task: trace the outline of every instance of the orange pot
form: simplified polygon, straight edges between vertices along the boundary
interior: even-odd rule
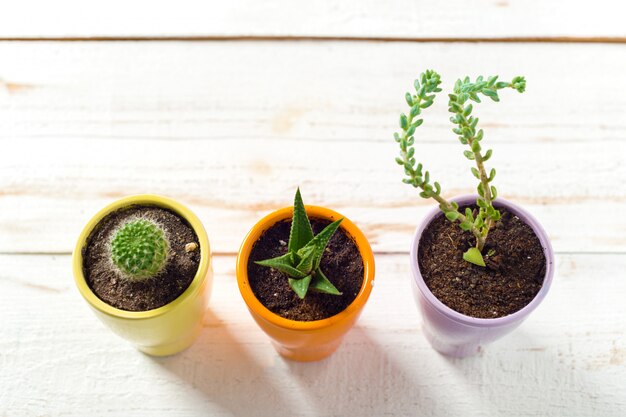
[[[345,310],[331,317],[315,321],[297,321],[284,318],[272,312],[257,299],[250,286],[247,271],[249,256],[254,243],[259,239],[263,232],[278,222],[292,217],[293,207],[289,207],[278,210],[261,219],[250,231],[245,238],[238,254],[236,272],[240,291],[255,321],[270,338],[278,353],[289,359],[300,361],[314,361],[326,358],[338,348],[344,336],[356,322],[370,295],[374,282],[374,257],[368,241],[354,223],[338,213],[326,208],[314,206],[305,206],[308,216],[334,221],[344,217],[340,227],[352,237],[358,248],[364,263],[364,277],[362,286],[356,298]]]

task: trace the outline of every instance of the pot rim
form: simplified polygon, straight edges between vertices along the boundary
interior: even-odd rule
[[[113,317],[135,320],[147,319],[160,316],[176,308],[198,292],[206,278],[210,265],[210,245],[206,231],[198,217],[188,208],[171,198],[152,194],[141,194],[128,196],[117,200],[107,205],[95,214],[84,227],[79,236],[72,257],[72,263],[74,279],[81,294],[92,308]],[[82,250],[86,245],[86,241],[96,225],[106,216],[116,210],[135,205],[152,205],[171,210],[188,222],[197,236],[200,249],[200,263],[192,281],[182,294],[168,304],[154,309],[143,311],[130,311],[119,309],[108,304],[99,298],[91,289],[87,283],[83,271],[83,261]]]
[[[340,226],[355,241],[363,262],[364,270],[364,277],[362,285],[355,299],[342,311],[333,316],[324,319],[312,321],[299,321],[284,318],[271,311],[256,298],[249,284],[247,268],[250,253],[254,244],[266,230],[281,220],[291,219],[294,207],[286,207],[275,211],[265,216],[255,224],[245,237],[238,253],[236,264],[236,274],[240,292],[249,309],[270,323],[281,328],[298,331],[310,331],[328,327],[336,323],[344,320],[359,312],[368,299],[374,284],[374,275],[375,269],[373,252],[366,238],[357,226],[346,217],[328,208],[318,206],[304,205],[308,216],[321,218],[333,221],[340,218],[344,219]]]
[[[476,318],[457,312],[443,303],[430,291],[421,274],[417,260],[420,239],[424,230],[437,215],[444,215],[437,206],[429,211],[417,228],[410,249],[410,261],[413,278],[423,297],[429,304],[446,317],[459,323],[475,327],[492,327],[505,326],[522,319],[531,313],[541,302],[545,297],[553,280],[554,270],[554,252],[546,232],[537,220],[529,213],[519,206],[504,199],[499,198],[493,203],[506,208],[530,226],[539,240],[546,258],[546,271],[541,289],[531,301],[521,309],[509,315],[496,318]],[[456,202],[460,205],[475,203],[477,195],[473,194],[456,196],[450,200]]]

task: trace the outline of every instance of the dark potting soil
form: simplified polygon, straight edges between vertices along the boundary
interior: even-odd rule
[[[464,231],[441,215],[437,216],[425,230],[419,244],[418,262],[421,273],[428,287],[435,296],[447,306],[463,314],[478,318],[495,318],[510,315],[527,305],[536,295],[542,286],[546,268],[546,260],[542,246],[530,226],[505,209],[499,208],[502,215],[500,221],[490,230],[483,253],[486,267],[481,267],[462,260],[462,255],[470,247],[475,245],[475,239],[471,233]]]
[[[342,294],[338,296],[309,291],[302,301],[289,286],[287,275],[271,268],[255,264],[254,262],[272,258],[286,254],[291,224],[290,219],[276,223],[264,232],[254,245],[251,251],[248,264],[248,278],[253,292],[259,301],[271,311],[285,318],[300,321],[312,321],[330,317],[344,310],[356,297],[361,288],[364,277],[363,260],[356,245],[350,236],[340,227],[330,240],[321,261],[320,266],[325,275]],[[322,219],[310,218],[314,234],[318,233],[331,222]]]
[[[189,287],[197,271],[200,261],[200,250],[197,236],[189,224],[177,214],[159,207],[143,205],[138,205],[112,212],[102,219],[89,236],[83,252],[83,272],[89,286],[98,297],[111,306],[128,311],[145,311],[163,306],[176,299]],[[110,243],[114,231],[123,224],[137,217],[153,220],[162,226],[169,241],[170,245],[166,266],[157,276],[144,281],[136,282],[125,279],[115,270],[110,260]],[[184,247],[189,243],[197,243],[195,250],[187,252]]]

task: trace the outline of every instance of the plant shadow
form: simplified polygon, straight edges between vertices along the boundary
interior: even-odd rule
[[[496,415],[502,412],[503,404],[511,411],[524,409],[527,414],[538,415],[553,415],[552,412],[574,415],[594,415],[601,396],[595,381],[591,379],[592,375],[578,363],[573,346],[550,346],[522,329],[516,329],[512,334],[483,348],[477,355],[465,358],[453,358],[440,355],[449,366],[452,379],[458,381],[459,387],[475,398],[475,405],[490,415]],[[527,394],[532,393],[532,397]]]
[[[302,363],[283,360],[294,380],[300,385],[300,391],[306,395],[305,399],[309,408],[316,410],[316,415],[333,416],[348,416],[353,415],[361,417],[391,415],[421,415],[424,410],[432,409],[434,401],[429,392],[428,381],[419,379],[414,369],[406,369],[392,357],[399,352],[391,346],[384,347],[364,329],[357,325],[348,334],[339,350],[330,357],[322,361],[314,363]],[[398,358],[405,362],[410,358]]]
[[[238,332],[232,329],[212,311],[208,311],[205,319],[206,327],[194,345],[187,350],[171,357],[151,358],[153,362],[175,375],[203,395],[208,402],[227,411],[230,416],[296,416],[303,415],[340,416],[357,415],[361,417],[386,415],[396,410],[412,410],[411,415],[425,405],[425,390],[428,386],[426,381],[418,382],[411,373],[401,368],[384,348],[363,329],[357,326],[349,332],[338,351],[324,361],[303,363],[291,361],[279,356],[271,346],[268,338],[263,334],[246,334],[245,342],[235,337]]]
[[[251,348],[260,351],[267,350],[264,343],[239,340],[226,322],[222,321],[212,310],[208,310],[204,318],[205,327],[195,344],[180,354],[162,358],[152,357],[153,362],[180,378],[194,389],[200,391],[210,403],[228,411],[229,415],[247,417],[252,415],[259,416],[275,415],[276,409],[288,415],[294,415],[292,404],[284,396],[284,392],[276,386],[272,377],[273,357],[250,353]]]

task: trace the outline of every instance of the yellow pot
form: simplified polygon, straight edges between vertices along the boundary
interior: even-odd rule
[[[274,313],[267,308],[256,298],[249,284],[247,268],[250,253],[254,244],[266,230],[279,221],[291,219],[294,207],[289,207],[278,210],[261,219],[251,230],[244,239],[237,258],[236,274],[240,291],[254,320],[270,338],[278,353],[287,358],[298,361],[314,361],[326,358],[338,348],[344,336],[356,322],[370,295],[374,280],[374,257],[368,241],[354,223],[338,213],[326,208],[314,206],[305,206],[308,216],[334,221],[344,217],[340,227],[354,239],[362,258],[364,266],[364,277],[362,286],[354,301],[343,311],[327,319],[312,321],[297,321],[284,318]]]
[[[86,225],[80,235],[73,254],[73,273],[77,287],[98,318],[120,336],[136,345],[141,351],[154,356],[164,356],[174,354],[190,346],[201,332],[203,319],[209,301],[212,285],[212,269],[210,248],[207,234],[199,219],[186,207],[171,199],[155,195],[138,195],[124,198],[116,201],[99,211]],[[187,221],[198,237],[201,257],[197,273],[188,288],[176,299],[164,306],[149,311],[125,311],[109,305],[96,296],[86,282],[83,272],[83,262],[82,253],[88,237],[95,226],[107,215],[113,211],[134,205],[153,205],[173,211]]]

